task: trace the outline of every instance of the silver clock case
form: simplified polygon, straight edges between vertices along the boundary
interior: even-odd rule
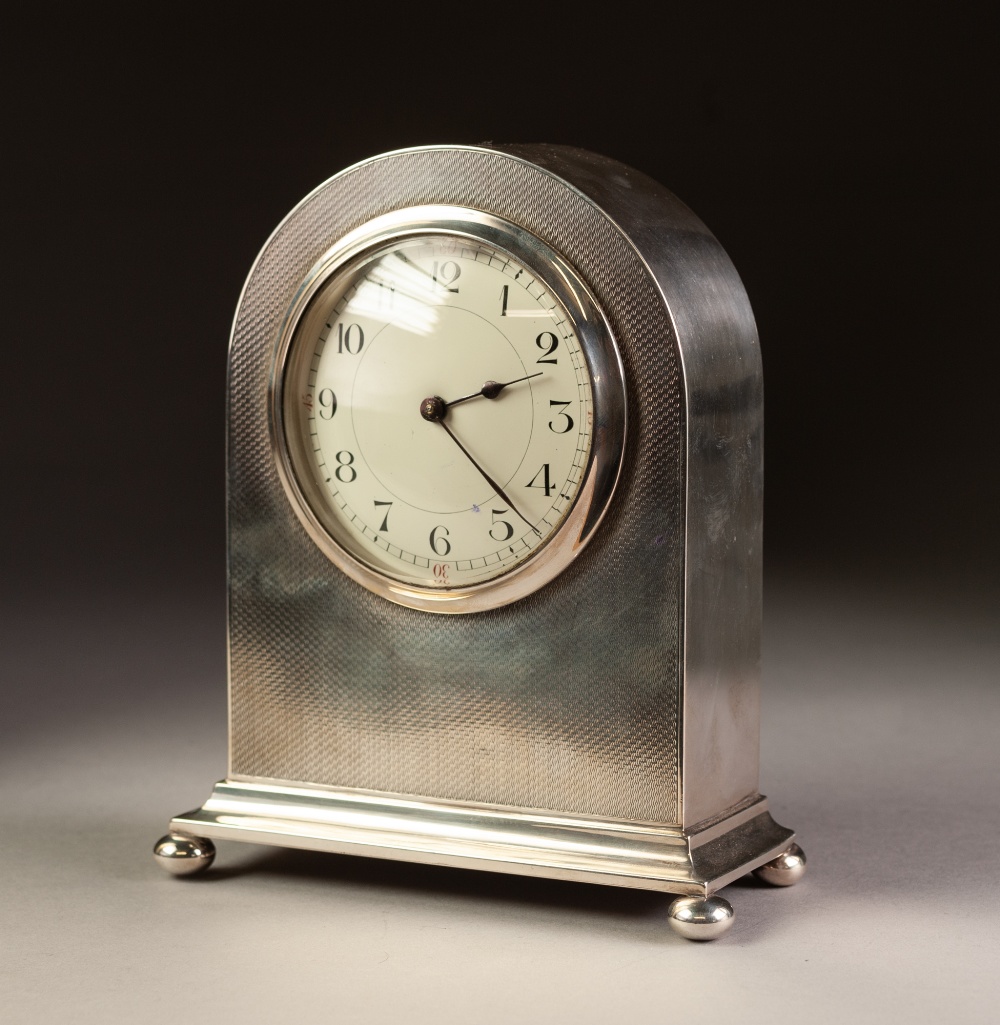
[[[684,894],[707,894],[783,853],[794,834],[774,823],[758,790],[762,478],[762,382],[755,326],[745,292],[725,252],[704,225],[666,189],[621,164],[576,149],[541,147],[431,147],[384,154],[340,173],[303,201],[275,231],[251,272],[237,311],[231,348],[229,409],[230,773],[203,808],[172,820],[173,832],[643,887]],[[439,616],[390,603],[341,572],[315,544],[286,495],[271,445],[268,396],[284,317],[311,269],[336,242],[377,218],[422,205],[461,207],[522,227],[572,266],[606,316],[622,359],[629,405],[629,432],[615,498],[587,547],[558,577],[514,603],[471,615]]]

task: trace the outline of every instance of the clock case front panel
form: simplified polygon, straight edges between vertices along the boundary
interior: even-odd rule
[[[794,834],[774,824],[757,789],[762,479],[762,385],[754,322],[742,285],[723,249],[696,217],[665,189],[621,164],[566,147],[433,147],[382,155],[339,174],[313,193],[277,228],[252,269],[237,312],[231,348],[229,412],[230,771],[203,808],[172,820],[177,832],[694,893],[709,893],[784,850]],[[435,615],[391,603],[349,579],[322,554],[293,512],[278,475],[268,408],[281,321],[311,269],[336,240],[381,214],[434,203],[480,210],[528,229],[573,265],[605,312],[621,353],[627,385],[628,427],[623,472],[605,520],[584,552],[557,579],[522,601],[475,615]]]

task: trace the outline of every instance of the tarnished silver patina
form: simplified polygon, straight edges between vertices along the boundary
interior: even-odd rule
[[[229,383],[230,762],[228,775],[202,808],[172,820],[171,831],[184,836],[223,838],[653,889],[702,898],[789,850],[794,834],[773,822],[758,786],[762,491],[762,378],[755,325],[745,291],[724,250],[703,224],[667,190],[620,163],[567,147],[440,147],[395,151],[348,168],[308,196],[277,229],[253,265],[233,328]],[[393,230],[455,230],[503,231],[531,258],[566,267],[607,332],[600,343],[625,384],[602,381],[613,421],[592,471],[597,500],[554,542],[581,548],[547,575],[526,563],[515,591],[448,616],[430,613],[421,596],[388,595],[342,562],[297,487],[281,434],[280,383],[292,319],[324,265]],[[480,591],[492,596],[511,583],[500,577]]]

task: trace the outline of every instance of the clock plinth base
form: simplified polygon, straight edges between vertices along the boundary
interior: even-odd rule
[[[226,780],[218,783],[204,807],[173,819],[170,832],[186,837],[227,839],[322,851],[654,890],[668,893],[705,897],[788,851],[795,834],[772,820],[764,797],[755,796],[719,819],[687,831],[677,827],[591,819],[582,816],[354,790]]]

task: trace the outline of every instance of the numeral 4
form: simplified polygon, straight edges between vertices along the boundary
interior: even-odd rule
[[[552,493],[556,490],[556,486],[550,482],[550,464],[545,463],[531,481],[525,487],[535,487],[544,490],[546,497],[550,497]],[[538,483],[540,477],[543,483]]]

